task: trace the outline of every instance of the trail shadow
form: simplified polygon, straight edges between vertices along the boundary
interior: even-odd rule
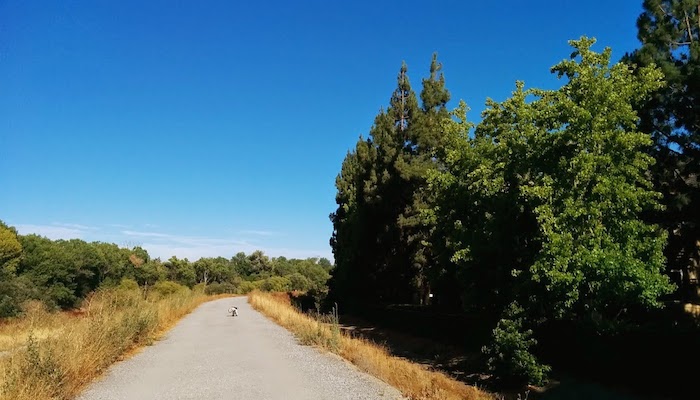
[[[342,330],[351,336],[365,338],[383,346],[394,356],[401,357],[430,368],[444,372],[455,379],[474,386],[484,387],[488,385],[489,376],[483,373],[480,369],[482,363],[480,351],[467,351],[465,348],[410,334],[394,329],[379,327],[359,317],[345,315],[340,318]]]
[[[382,324],[375,324],[357,316],[343,315],[340,319],[342,330],[351,336],[365,338],[385,347],[391,354],[442,372],[466,384],[479,387],[496,394],[498,399],[509,400],[578,400],[589,399],[612,400],[650,400],[669,399],[673,397],[646,394],[643,387],[632,388],[608,382],[602,383],[586,378],[586,374],[574,377],[556,373],[549,385],[541,388],[533,387],[514,389],[505,389],[492,380],[483,368],[484,362],[479,341],[484,341],[483,333],[475,332],[473,336],[481,334],[481,337],[464,338],[462,347],[409,333],[403,330],[386,327]]]

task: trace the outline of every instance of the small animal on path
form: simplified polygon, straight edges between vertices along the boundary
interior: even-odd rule
[[[230,315],[233,317],[238,316],[238,311],[237,307],[233,306],[230,308],[229,308],[228,312],[232,314]]]

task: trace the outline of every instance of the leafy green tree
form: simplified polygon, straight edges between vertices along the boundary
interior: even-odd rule
[[[277,276],[273,276],[268,278],[263,281],[260,287],[261,290],[266,291],[284,292],[290,290],[290,282],[288,278]]]
[[[250,277],[252,273],[252,269],[251,264],[244,252],[240,252],[231,258],[230,263],[235,274],[244,277]]]
[[[212,282],[221,283],[229,281],[233,276],[233,271],[230,267],[228,260],[222,257],[218,257],[216,258],[202,258],[194,262],[193,265],[197,278],[197,282],[208,284]]]
[[[302,291],[306,291],[312,288],[313,284],[307,277],[298,272],[294,273],[286,276],[290,283],[290,290]]]
[[[330,277],[329,273],[319,264],[313,259],[309,259],[305,260],[298,260],[297,265],[297,272],[307,278],[310,284],[309,289],[318,289],[325,288]]]
[[[22,253],[22,248],[21,244],[17,238],[17,233],[15,229],[7,226],[4,222],[0,221],[0,280],[13,277],[19,264]]]
[[[141,286],[149,286],[154,284],[159,281],[166,280],[168,276],[168,271],[166,267],[158,258],[154,260],[150,260],[146,262],[137,264],[132,266],[133,273],[128,275],[133,277]]]
[[[104,261],[98,264],[97,273],[98,280],[101,284],[114,286],[119,284],[123,277],[133,277],[132,264],[129,259],[130,253],[127,249],[121,248],[115,244],[95,242],[91,244],[95,250],[99,254],[98,257]]]
[[[44,300],[50,305],[54,305],[64,308],[69,308],[75,306],[79,300],[96,288],[99,284],[98,275],[99,265],[104,262],[99,253],[87,243],[79,239],[54,241],[35,235],[19,236],[24,251],[24,255],[17,270],[20,275],[27,277],[38,287],[47,289],[43,292]]]
[[[197,282],[197,275],[193,265],[187,258],[183,259],[178,259],[175,255],[163,264],[166,267],[168,279],[189,287],[194,286]]]
[[[651,135],[654,140],[648,151],[657,160],[652,176],[656,190],[663,194],[662,202],[666,209],[649,214],[650,220],[663,226],[669,234],[669,243],[666,249],[669,269],[682,271],[682,283],[686,288],[685,294],[697,295],[697,285],[691,285],[690,279],[700,273],[696,270],[700,262],[700,186],[698,179],[700,172],[700,6],[696,0],[644,0],[643,5],[644,10],[637,21],[638,37],[643,46],[624,59],[629,63],[641,67],[656,65],[662,72],[667,85],[649,98],[635,104],[641,118],[639,125],[640,130]]]
[[[272,264],[269,258],[261,250],[256,250],[247,257],[250,268],[250,274],[258,276],[269,276],[272,271]]]
[[[294,260],[289,260],[284,257],[278,257],[271,260],[273,273],[276,275],[283,276],[291,274],[297,271],[295,265]]]
[[[324,257],[321,257],[318,262],[318,264],[322,266],[326,271],[330,272],[330,271],[333,267],[333,265],[330,260]]]
[[[460,278],[464,306],[499,313],[515,301],[524,307],[517,317],[505,315],[494,332],[494,342],[488,349],[493,369],[538,382],[542,371],[528,349],[533,345],[528,329],[537,322],[559,319],[586,321],[599,328],[626,316],[626,311],[659,307],[659,298],[673,289],[663,274],[665,236],[658,227],[643,220],[643,213],[659,209],[658,193],[653,190],[648,172],[654,160],[644,152],[652,139],[637,128],[637,115],[633,107],[662,86],[662,74],[654,67],[640,68],[633,72],[625,63],[610,65],[610,48],[598,53],[590,49],[595,41],[584,37],[569,43],[575,48],[571,58],[556,65],[551,70],[566,81],[558,90],[525,89],[519,81],[511,98],[499,103],[489,100],[481,122],[471,137],[464,104],[453,112],[454,121],[443,121],[447,147],[436,153],[441,162],[431,175],[431,187],[438,193],[435,207],[429,216],[436,221],[436,231],[447,238],[441,246],[456,265],[455,275]]]
[[[16,273],[18,267],[22,256],[22,246],[18,239],[16,230],[0,221],[0,318],[15,316],[21,313],[21,306],[24,301],[37,295],[34,286],[29,280],[25,279],[17,278]]]
[[[662,75],[657,68],[641,68],[635,76],[625,64],[610,65],[610,48],[598,54],[590,49],[595,40],[583,38],[572,42],[576,59],[562,61],[552,69],[558,76],[567,78],[568,82],[558,91],[533,91],[540,98],[542,126],[549,131],[548,139],[551,143],[550,158],[556,161],[555,168],[524,188],[523,196],[532,200],[542,236],[542,248],[531,270],[533,280],[547,289],[540,298],[554,314],[580,316],[599,314],[612,319],[632,307],[657,307],[659,296],[669,293],[673,287],[660,273],[664,267],[663,251],[665,236],[657,227],[641,220],[641,212],[659,208],[657,192],[653,191],[648,178],[648,171],[654,160],[643,151],[651,142],[649,135],[637,130],[637,115],[632,106],[662,87]]]
[[[462,129],[454,128],[456,142],[462,141],[454,152],[446,152],[445,170],[437,173],[432,182],[443,192],[439,213],[447,225],[455,227],[450,238],[455,250],[453,260],[463,267],[466,291],[479,294],[467,298],[503,307],[513,300],[520,300],[531,315],[548,318],[604,318],[611,321],[633,307],[657,307],[659,296],[669,293],[671,286],[662,274],[664,236],[657,227],[643,222],[641,213],[658,207],[658,194],[652,190],[646,173],[653,161],[644,151],[651,138],[636,128],[637,115],[632,107],[662,85],[661,74],[654,68],[639,69],[634,75],[625,64],[610,65],[610,48],[598,54],[590,49],[595,40],[583,38],[570,42],[574,49],[573,58],[553,67],[553,72],[567,81],[559,90],[525,90],[520,82],[512,97],[502,103],[490,101],[473,138],[465,137]],[[459,193],[463,206],[453,196]]]

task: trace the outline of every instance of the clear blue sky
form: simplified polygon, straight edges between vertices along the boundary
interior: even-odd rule
[[[477,120],[487,97],[502,101],[513,90],[515,80],[524,80],[527,86],[556,87],[548,68],[571,53],[566,41],[584,35],[598,37],[598,50],[611,45],[615,60],[637,46],[635,22],[641,10],[641,1],[501,1],[497,2],[357,1],[6,1],[0,3],[0,218],[23,233],[35,232],[54,238],[78,238],[145,246],[153,256],[170,257],[230,256],[259,248],[276,257],[332,256],[328,241],[333,228],[327,216],[335,209],[335,178],[345,155],[361,134],[366,135],[379,108],[388,103],[402,59],[407,62],[414,89],[419,90],[433,52],[438,51],[453,102],[463,99],[472,107],[471,119]]]

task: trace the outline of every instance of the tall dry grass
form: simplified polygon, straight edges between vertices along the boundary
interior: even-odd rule
[[[81,314],[77,315],[66,313],[50,313],[40,307],[30,308],[24,318],[6,323],[0,327],[0,337],[4,352],[0,359],[0,400],[70,399],[76,396],[80,390],[114,362],[139,347],[150,343],[181,318],[202,303],[220,296],[214,297],[186,290],[165,296],[154,294],[147,296],[140,290],[112,289],[99,291],[86,300]]]
[[[491,395],[453,379],[442,373],[429,370],[422,366],[392,355],[383,347],[364,339],[351,337],[341,332],[337,323],[337,316],[330,315],[319,320],[301,313],[285,300],[268,293],[252,292],[249,296],[249,302],[253,307],[296,335],[301,343],[318,346],[337,354],[348,360],[364,371],[397,388],[406,397],[413,400],[455,400],[492,399]]]

